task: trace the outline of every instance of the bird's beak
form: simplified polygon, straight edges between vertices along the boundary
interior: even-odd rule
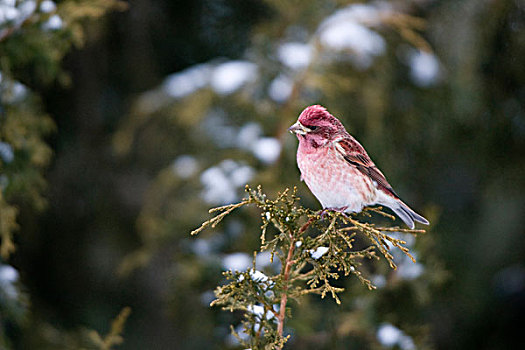
[[[288,131],[290,131],[292,133],[303,135],[311,131],[311,130],[303,125],[298,121],[290,127],[289,126]]]

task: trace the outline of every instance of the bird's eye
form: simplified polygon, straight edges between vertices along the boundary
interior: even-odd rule
[[[317,128],[317,126],[309,126],[308,128],[313,131],[314,130],[318,129]]]

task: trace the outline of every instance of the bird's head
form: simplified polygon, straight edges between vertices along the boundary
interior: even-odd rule
[[[330,140],[346,130],[340,121],[329,113],[325,108],[319,105],[313,105],[304,109],[300,115],[296,123],[291,126],[288,130],[291,132],[296,134],[301,141],[301,138],[319,140]]]

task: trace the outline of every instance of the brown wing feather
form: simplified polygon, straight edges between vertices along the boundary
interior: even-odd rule
[[[385,192],[399,199],[399,197],[392,188],[382,173],[372,161],[362,146],[348,135],[348,136],[336,142],[337,146],[335,147],[341,154],[346,161],[356,168],[362,173],[377,183],[377,186]]]

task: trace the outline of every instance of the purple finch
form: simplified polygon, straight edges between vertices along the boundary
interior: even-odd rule
[[[429,223],[425,218],[415,212],[402,201],[392,188],[382,173],[372,161],[365,150],[345,129],[341,122],[327,111],[323,106],[313,105],[305,109],[300,115],[297,122],[288,129],[300,139],[297,154],[297,162],[301,173],[301,177],[324,208],[344,212],[360,212],[365,206],[380,205],[388,207],[410,227],[414,229],[414,221],[425,224]]]

